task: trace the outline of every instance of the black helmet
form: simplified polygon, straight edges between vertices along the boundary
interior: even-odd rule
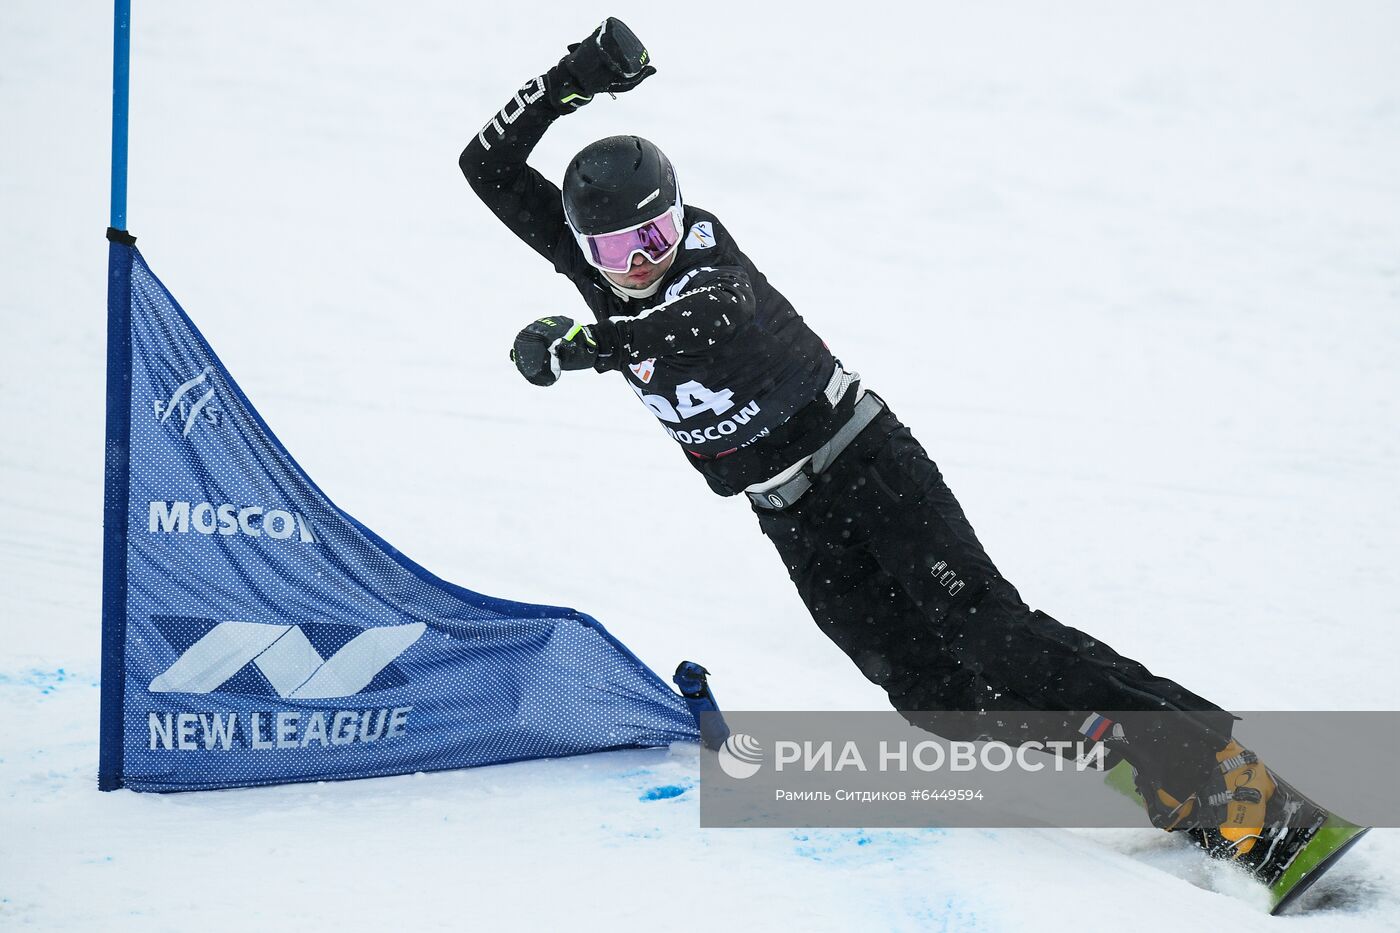
[[[565,217],[576,235],[595,235],[614,232],[639,225],[664,213],[669,208],[679,214],[681,209],[680,191],[671,162],[652,142],[635,136],[622,135],[605,138],[588,145],[572,159],[565,174],[562,195]]]

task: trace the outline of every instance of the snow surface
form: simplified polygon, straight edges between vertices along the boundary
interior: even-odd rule
[[[538,151],[536,164],[557,179],[569,154],[597,136],[632,131],[656,140],[678,164],[688,198],[713,211],[840,356],[887,398],[932,452],[999,565],[1033,603],[1232,708],[1397,709],[1400,401],[1400,8],[1393,3],[743,4],[348,2],[200,4],[147,0],[135,11],[130,225],[146,255],[301,464],[339,504],[431,570],[485,593],[585,609],[663,673],[684,656],[709,665],[720,702],[733,709],[879,709],[884,699],[814,628],[742,503],[715,499],[617,379],[578,374],[546,393],[515,376],[505,350],[523,321],[579,308],[574,293],[476,203],[454,164],[462,145],[518,87],[611,11],[638,29],[662,70],[638,91],[561,121]],[[1250,888],[1156,831],[702,831],[697,828],[697,756],[692,746],[359,782],[173,796],[96,793],[110,3],[6,0],[0,37],[1,346],[0,928],[75,930],[655,928],[969,930],[1400,930],[1400,831],[1376,830],[1316,892],[1308,915],[1271,920]]]

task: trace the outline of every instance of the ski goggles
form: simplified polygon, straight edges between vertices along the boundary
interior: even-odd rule
[[[679,243],[683,225],[677,205],[659,216],[627,229],[598,235],[589,235],[575,232],[579,246],[592,265],[602,270],[620,273],[629,272],[633,255],[640,252],[653,263],[660,263]]]

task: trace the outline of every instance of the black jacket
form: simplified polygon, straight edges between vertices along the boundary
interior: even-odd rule
[[[559,189],[528,164],[527,157],[559,114],[548,105],[543,75],[526,84],[462,151],[459,164],[471,187],[504,224],[574,283],[604,332],[598,370],[617,369],[716,492],[728,496],[776,474],[823,444],[849,413],[856,393],[849,390],[834,409],[824,393],[837,365],[827,347],[744,254],[715,215],[687,204],[683,242],[658,291],[648,299],[631,298],[616,288],[586,260],[566,222]]]

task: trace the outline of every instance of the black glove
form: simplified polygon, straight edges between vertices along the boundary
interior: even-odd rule
[[[590,102],[595,94],[604,92],[617,93],[632,89],[657,70],[648,64],[649,54],[635,34],[620,20],[610,17],[582,42],[571,44],[567,55],[546,75],[550,103],[559,113],[568,113]]]
[[[562,370],[579,370],[592,368],[598,356],[598,347],[589,327],[579,324],[567,317],[549,317],[534,321],[517,334],[510,358],[524,377],[534,385],[549,386],[557,381]]]

